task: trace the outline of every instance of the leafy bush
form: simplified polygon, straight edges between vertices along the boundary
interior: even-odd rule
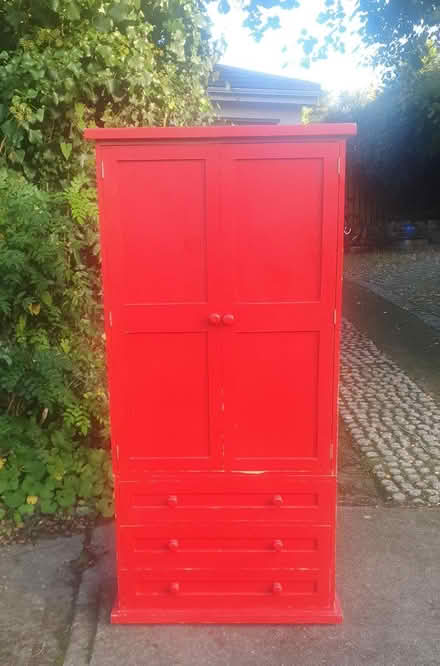
[[[69,510],[78,502],[85,502],[107,516],[112,513],[112,491],[109,470],[107,404],[96,199],[93,146],[83,141],[84,126],[174,125],[201,124],[212,113],[205,89],[217,52],[209,37],[209,23],[205,6],[197,0],[3,0],[0,6],[0,158],[7,167],[0,171],[0,410],[0,515],[13,515],[17,521],[37,511]]]
[[[207,12],[199,0],[74,0],[3,0],[0,6],[0,142],[4,139],[3,150],[10,164],[23,171],[29,180],[65,186],[86,166],[93,164],[93,147],[83,141],[82,132],[85,126],[102,125],[112,126],[201,124],[211,109],[206,93],[206,87],[216,53],[209,38]]]
[[[0,172],[0,266],[2,274],[0,285],[0,406],[0,516],[12,513],[17,521],[38,509],[45,513],[71,508],[81,499],[108,516],[112,510],[112,494],[109,455],[102,445],[107,433],[107,405],[103,348],[102,315],[99,297],[99,266],[93,253],[98,251],[96,232],[90,220],[96,219],[96,204],[91,191],[80,177],[75,179],[65,194],[53,196],[43,192],[13,171],[2,168]],[[101,442],[101,448],[92,448],[97,442]]]
[[[61,426],[55,422],[44,427],[36,422],[35,418],[12,418],[7,416],[0,419],[0,437],[9,444],[3,453],[4,457],[0,458],[0,518],[10,515],[18,523],[38,510],[43,514],[52,514],[60,510],[70,510],[78,503],[87,504],[105,516],[112,516],[113,509],[111,465],[107,450],[90,448],[76,444],[74,433],[71,428]]]

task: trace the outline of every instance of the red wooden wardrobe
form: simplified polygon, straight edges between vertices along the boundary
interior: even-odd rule
[[[115,623],[256,623],[339,623],[342,615],[334,592],[338,357],[341,294],[344,204],[345,137],[355,134],[355,125],[338,125],[99,129],[86,130],[85,137],[96,141],[116,510],[118,595],[111,618]]]

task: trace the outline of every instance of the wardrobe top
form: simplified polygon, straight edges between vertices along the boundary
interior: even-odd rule
[[[312,123],[307,125],[263,125],[229,126],[170,127],[140,127],[118,128],[89,128],[84,131],[84,139],[100,142],[156,141],[161,140],[175,141],[202,140],[208,141],[272,138],[322,138],[344,138],[355,135],[358,127],[353,123],[338,123],[324,124]]]

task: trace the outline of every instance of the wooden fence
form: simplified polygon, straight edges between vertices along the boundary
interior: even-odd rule
[[[387,221],[397,215],[396,205],[387,196],[380,184],[373,182],[365,176],[360,165],[351,163],[349,159],[347,160],[346,185],[345,226],[345,232],[350,243],[370,243],[374,244],[382,242],[385,236],[385,226]]]

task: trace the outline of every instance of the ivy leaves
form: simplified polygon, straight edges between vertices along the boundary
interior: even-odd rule
[[[60,143],[60,148],[63,155],[66,161],[69,160],[72,151],[72,147],[73,147],[72,143],[69,143],[62,141]]]
[[[11,514],[17,522],[36,512],[68,511],[81,502],[108,516],[113,512],[112,483],[108,445],[109,430],[105,370],[104,343],[93,147],[82,140],[85,126],[172,125],[201,124],[210,117],[210,104],[204,91],[217,54],[209,39],[207,13],[197,0],[5,0],[0,5],[0,161],[0,188],[0,350],[0,518]]]
[[[38,512],[45,514],[52,514],[58,511],[71,511],[77,503],[91,505],[103,515],[110,517],[113,512],[113,498],[110,461],[107,452],[102,449],[91,449],[81,446],[72,447],[68,439],[53,430],[52,436],[41,434],[36,438],[33,424],[21,419],[20,424],[20,443],[12,441],[12,449],[0,471],[0,519],[9,514],[13,517],[16,523],[21,523],[26,517]],[[33,448],[26,445],[28,436],[32,436]],[[0,433],[4,424],[0,419]],[[17,427],[15,437],[19,436]]]
[[[139,0],[85,0],[50,2],[43,0],[26,1],[6,0],[0,9],[0,45],[3,34],[15,20],[10,17],[20,14],[21,40],[1,53],[0,82],[0,141],[3,153],[14,167],[21,167],[29,179],[56,185],[67,185],[70,178],[86,167],[91,175],[93,168],[93,149],[82,141],[82,132],[85,126],[97,124],[127,125],[200,124],[209,110],[205,87],[216,54],[207,37],[207,18],[197,0],[179,0],[165,5],[159,0],[147,3]]]

